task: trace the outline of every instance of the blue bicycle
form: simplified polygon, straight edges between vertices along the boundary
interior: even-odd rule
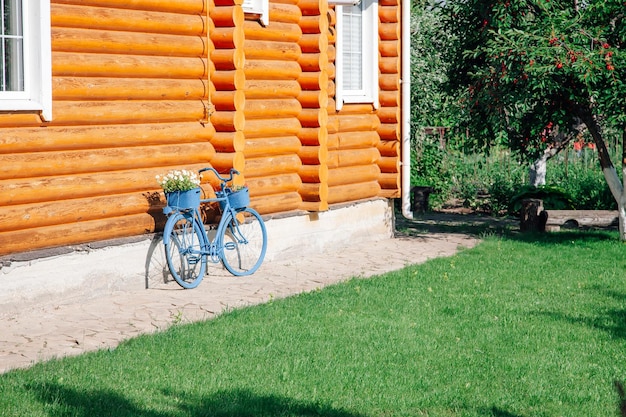
[[[168,267],[175,280],[184,288],[189,289],[197,287],[202,280],[207,270],[207,262],[217,263],[221,262],[228,271],[237,277],[253,274],[262,264],[267,248],[267,234],[264,222],[259,213],[248,206],[250,201],[248,187],[238,190],[228,186],[234,176],[240,173],[236,170],[231,168],[229,177],[223,177],[213,168],[207,167],[198,172],[212,171],[220,181],[220,188],[216,193],[216,198],[200,199],[200,188],[196,191],[198,195],[197,200],[191,205],[179,205],[168,200],[168,205],[164,209],[164,213],[169,216],[164,229],[163,240]],[[218,202],[221,209],[221,217],[212,240],[209,237],[200,213],[200,203]]]

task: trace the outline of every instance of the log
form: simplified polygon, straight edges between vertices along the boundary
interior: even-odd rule
[[[307,109],[302,109],[298,117],[302,127],[311,128],[315,128],[324,126],[327,124],[328,114],[327,112],[323,112],[318,109],[313,109],[305,108]]]
[[[233,91],[241,89],[245,86],[245,73],[241,70],[232,70],[230,71],[217,71],[212,75],[211,80],[215,87],[219,91]]]
[[[252,21],[245,21],[243,26],[246,42],[251,41],[257,41],[273,43],[273,42],[284,43],[297,43],[302,35],[301,29],[297,23],[283,23],[274,21],[266,27],[261,26],[257,23]]]
[[[276,2],[272,2],[269,6],[269,20],[273,23],[286,23],[299,24],[302,14],[300,9],[297,5],[293,4],[281,4]]]
[[[113,31],[99,31],[88,29],[58,28],[52,27],[51,32],[51,42],[52,50],[58,52],[91,53],[101,53],[162,56],[191,57],[207,57],[206,42],[200,36],[177,35]]]
[[[0,180],[0,193],[3,197],[3,205],[25,204],[93,197],[102,195],[104,186],[108,194],[120,194],[136,192],[142,192],[155,188],[155,176],[164,174],[171,169],[181,169],[198,170],[209,165],[209,161],[202,163],[187,163],[185,159],[179,156],[177,164],[167,167],[105,172],[89,173],[74,175],[35,177],[20,179]]]
[[[296,136],[270,136],[272,137],[260,138],[247,138],[245,142],[244,154],[248,158],[260,157],[266,155],[300,154],[302,147],[299,140]]]
[[[317,16],[326,14],[324,13],[322,2],[314,0],[301,0],[298,4],[304,16]]]
[[[399,123],[400,119],[400,107],[380,107],[377,112],[379,118],[381,123]]]
[[[237,135],[230,132],[217,132],[211,140],[211,144],[215,147],[216,152],[221,153],[232,153],[236,151],[236,150],[241,151],[243,148],[245,141],[242,134]],[[239,145],[239,149],[237,149],[237,138],[242,142]]]
[[[5,113],[0,115],[0,128],[9,127],[9,128],[18,127],[24,127],[45,126],[48,122],[44,122],[39,113]]]
[[[323,17],[319,14],[315,14],[311,15],[303,15],[299,23],[301,29],[303,34],[323,34],[328,28],[327,19]],[[321,27],[325,26],[325,30]]]
[[[80,4],[86,6],[92,6],[110,8],[158,11],[163,12],[194,14],[206,14],[205,7],[205,0],[81,0]],[[75,4],[76,0],[54,0],[54,3],[65,4]]]
[[[329,136],[328,146],[330,150],[337,149],[359,149],[371,147],[376,147],[380,141],[378,134],[374,131],[368,131],[364,132],[343,132],[338,134],[333,137]]]
[[[52,3],[50,21],[52,27],[67,27],[97,30],[119,30],[123,28],[128,31],[151,33],[163,33],[183,35],[206,34],[206,26],[202,15],[146,11],[142,10],[126,10],[114,8],[91,7],[82,5],[58,4]]]
[[[378,14],[381,23],[393,23],[397,24],[400,23],[401,14],[400,13],[400,7],[396,6],[388,6],[386,7],[379,7]]]
[[[380,89],[384,91],[388,91],[399,92],[400,83],[398,74],[379,74],[379,85]]]
[[[320,165],[303,165],[299,171],[299,175],[303,183],[326,184],[328,180],[329,176],[328,172],[329,172],[327,165],[322,164]]]
[[[260,99],[246,100],[244,113],[247,119],[269,119],[288,118],[290,117],[297,118],[300,113],[302,108],[299,102],[296,98],[284,98],[282,99]]]
[[[222,71],[228,71],[233,70],[240,69],[244,66],[245,62],[245,55],[242,47],[238,49],[216,49],[211,52],[211,62],[215,65],[215,70]]]
[[[395,189],[381,189],[381,190],[378,195],[378,197],[389,199],[396,199],[401,197],[401,193],[397,190]]]
[[[381,140],[377,146],[377,148],[382,157],[394,157],[396,158],[400,156],[400,145],[399,141],[385,141]]]
[[[245,123],[245,117],[242,111],[216,111],[210,116],[210,120],[217,132],[234,132],[239,131],[244,129]]]
[[[210,17],[214,23],[216,28],[232,28],[237,27],[243,24],[244,18],[244,13],[241,7],[238,7],[232,4],[211,8]]]
[[[554,231],[562,228],[602,228],[617,227],[619,223],[618,211],[608,210],[544,210],[547,216],[545,226],[546,230]]]
[[[378,180],[380,185],[383,190],[391,190],[394,192],[391,196],[386,198],[394,198],[398,196],[395,193],[397,190],[398,194],[401,187],[401,177],[399,173],[381,173]]]
[[[385,22],[380,22],[378,29],[379,36],[381,41],[398,41],[401,36],[401,25],[396,22],[389,23]]]
[[[328,63],[328,56],[326,52],[316,52],[314,53],[303,53],[298,61],[304,72],[318,72],[324,70]]]
[[[92,54],[88,53],[80,54],[64,52],[52,52],[52,68],[53,76],[113,77],[152,78],[175,79],[206,79],[207,66],[206,59],[195,57],[165,57],[112,54]]]
[[[35,148],[38,152],[117,147],[124,147],[190,143],[210,140],[216,132],[211,124],[204,127],[198,122],[187,123],[108,125],[57,127],[51,126],[44,129],[39,127],[33,128],[5,128],[0,130],[0,153],[5,154],[30,152]]]
[[[311,53],[315,54],[320,53],[326,53],[328,48],[328,39],[325,37],[315,33],[313,34],[302,34],[301,38],[298,43],[303,53]]]
[[[245,81],[245,97],[248,99],[262,99],[284,97],[299,97],[301,93],[300,86],[296,80],[257,80],[254,79]]]
[[[400,107],[401,101],[401,97],[399,89],[394,91],[379,91],[379,101],[381,107],[393,107],[395,108]]]
[[[375,197],[380,193],[380,185],[375,181],[370,182],[366,182],[355,184],[349,184],[338,186],[329,187],[328,204],[334,204],[346,202],[352,202],[361,199],[365,199]]]
[[[275,136],[296,136],[300,130],[301,126],[297,118],[283,118],[281,119],[266,119],[246,120],[244,132],[247,139],[264,138]]]
[[[379,41],[378,49],[381,57],[400,57],[399,49],[400,51],[400,46],[398,41]]]
[[[245,97],[245,90],[226,90],[224,91],[217,91],[211,94],[211,101],[214,106],[216,111],[229,111],[242,110],[245,105],[246,98]]]
[[[322,90],[328,88],[329,82],[329,73],[323,70],[318,72],[301,72],[299,75],[298,80],[303,90],[315,90],[313,91]],[[328,94],[332,93],[329,89]],[[334,113],[334,106],[332,110]],[[329,108],[330,106],[330,100],[329,102]]]
[[[328,96],[327,91],[323,90],[303,90],[297,97],[303,108],[315,109],[319,109],[319,111],[327,112]]]
[[[300,194],[296,192],[287,192],[289,193],[284,193],[268,195],[251,199],[251,206],[261,214],[276,213],[291,211],[299,208],[302,202]]]
[[[377,131],[380,137],[382,142],[394,142],[400,140],[401,135],[400,132],[400,126],[396,124],[390,124],[384,123],[386,124],[381,124]]]
[[[371,181],[377,181],[380,174],[380,169],[375,165],[365,165],[361,166],[352,166],[329,169],[329,176],[328,183],[329,187],[333,187],[341,185],[354,184]]]
[[[246,39],[244,43],[244,50],[246,58],[252,60],[256,59],[263,60],[292,61],[297,61],[301,53],[297,44],[289,42],[269,42],[254,40],[250,40]]]
[[[157,225],[155,218],[148,213],[73,223],[0,233],[0,255],[5,255],[13,253],[62,246],[79,244],[117,238],[140,235],[154,231]]]
[[[0,155],[0,180],[23,178],[45,177],[51,173],[55,175],[77,175],[87,173],[121,170],[128,170],[161,166],[176,165],[182,155],[186,155],[186,161],[191,164],[209,162],[215,155],[215,151],[209,142],[174,145],[151,146],[124,148],[114,148],[62,151],[56,152],[41,152]]]
[[[245,161],[245,172],[246,178],[263,177],[288,173],[297,173],[303,165],[297,155],[293,154],[294,155],[280,155],[251,158],[247,158]]]
[[[328,186],[325,184],[302,184],[301,189],[300,187],[299,192],[302,198],[303,202],[323,202],[327,201],[328,195]]]
[[[249,188],[251,197],[261,197],[267,195],[287,193],[297,190],[301,187],[302,182],[297,173],[289,173],[282,175],[275,175],[268,177],[256,177],[252,178],[250,177],[246,178],[246,184]]]
[[[392,57],[383,57],[379,58],[379,69],[382,74],[399,74],[401,69],[401,59],[397,56]]]
[[[327,211],[329,208],[327,201],[314,202],[310,202],[304,201],[299,205],[298,209],[301,210],[312,212],[316,212]]]
[[[101,100],[201,100],[207,97],[206,81],[197,79],[193,80],[151,79],[121,78],[86,77],[53,77],[52,82],[53,90],[53,100],[79,100],[87,98],[94,101]]]
[[[96,119],[100,125],[112,124],[165,122],[181,122],[202,120],[205,116],[205,105],[200,101],[175,100],[169,101],[98,101],[94,102],[72,101],[59,101],[54,104],[54,118],[50,125],[58,126],[65,125],[91,125]]]
[[[378,165],[381,171],[385,173],[395,173],[399,172],[400,162],[399,158],[395,157],[381,157],[378,161]]]
[[[244,69],[247,80],[297,80],[301,72],[301,68],[296,60],[292,61],[274,60],[275,61],[258,59],[252,60],[248,59],[245,63]]]
[[[547,217],[546,213],[543,209],[543,204],[542,200],[536,199],[527,199],[522,201],[522,207],[520,213],[520,230],[523,232],[544,232],[545,230]]]
[[[213,43],[215,49],[234,49],[242,45],[244,40],[244,36],[242,31],[234,29],[230,27],[216,27],[211,33],[211,40]]]
[[[327,163],[330,169],[345,167],[365,165],[373,165],[381,158],[378,149],[371,147],[372,148],[339,150],[332,150],[328,152]]]
[[[318,127],[316,128],[303,128],[299,131],[298,136],[303,146],[315,146],[320,145],[326,147],[328,142],[328,133],[327,129]]]
[[[0,207],[0,233],[10,231],[29,229],[62,224],[76,223],[81,221],[96,220],[106,217],[117,217],[145,213],[150,211],[157,212],[164,206],[163,196],[159,189],[151,191],[112,195],[66,200],[60,200],[40,203],[5,206]]]
[[[380,122],[377,116],[368,112],[364,114],[350,114],[340,115],[338,119],[338,129],[344,132],[353,131],[370,131],[378,129],[380,125]]]
[[[298,155],[304,165],[318,165],[327,163],[329,153],[327,147],[323,146],[304,146],[299,149]]]

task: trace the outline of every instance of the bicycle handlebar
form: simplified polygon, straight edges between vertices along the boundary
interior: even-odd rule
[[[240,175],[239,171],[233,168],[230,169],[229,173],[229,177],[222,177],[217,170],[212,167],[208,167],[201,169],[197,172],[200,174],[206,171],[212,171],[220,181],[221,183],[222,189],[226,183],[232,181],[234,175]]]

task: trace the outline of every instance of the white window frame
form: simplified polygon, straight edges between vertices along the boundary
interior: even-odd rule
[[[51,41],[50,30],[50,2],[46,0],[21,0],[22,4],[23,44],[23,51],[24,91],[0,91],[0,112],[11,111],[36,111],[40,112],[43,120],[48,121],[52,119]]]
[[[356,3],[344,0],[335,0],[337,37],[336,42],[336,74],[335,78],[336,88],[336,111],[341,110],[344,103],[372,103],[375,109],[379,107],[378,63],[378,0],[362,0]],[[360,6],[362,14],[362,26],[361,30],[362,48],[362,60],[361,65],[362,89],[348,89],[344,84],[344,24],[344,8],[352,6]]]
[[[269,0],[244,0],[242,6],[245,13],[257,16],[260,22],[263,26],[267,26],[269,23]]]

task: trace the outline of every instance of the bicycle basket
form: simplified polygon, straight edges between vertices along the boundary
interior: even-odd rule
[[[244,187],[236,191],[232,191],[230,188],[226,188],[222,193],[218,193],[219,198],[225,195],[228,199],[231,208],[236,209],[242,209],[250,205],[250,200],[249,191],[248,187]],[[226,205],[224,201],[220,201],[220,207],[223,211]]]
[[[201,188],[197,188],[187,191],[181,191],[166,193],[166,197],[168,206],[171,207],[176,208],[180,210],[196,208],[200,205],[201,193]]]

